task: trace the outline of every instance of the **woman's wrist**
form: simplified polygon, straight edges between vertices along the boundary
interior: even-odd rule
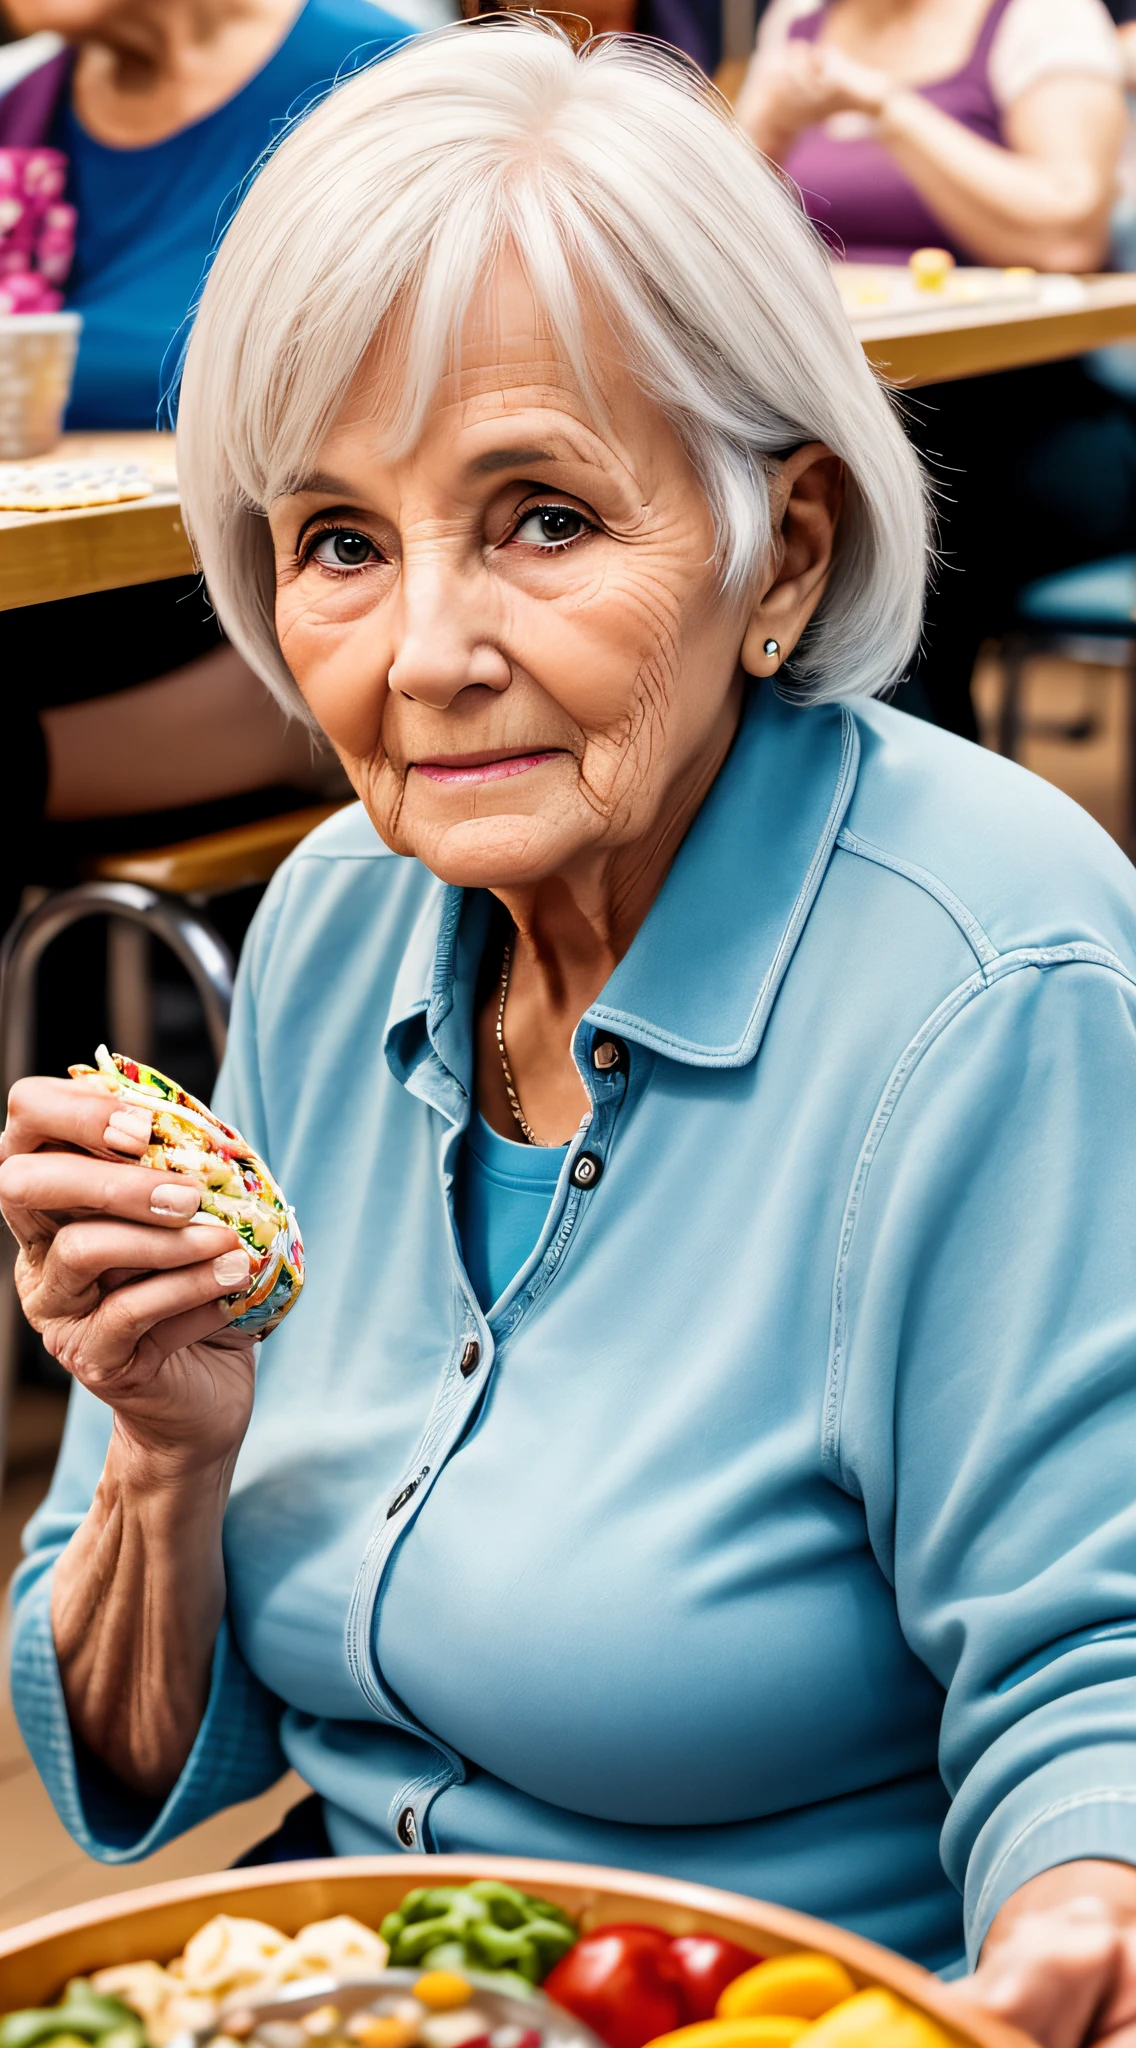
[[[922,104],[919,95],[908,86],[888,81],[881,95],[878,108],[874,112],[877,137],[883,143],[904,139],[910,132],[913,118],[917,120]]]
[[[211,1499],[217,1499],[222,1516],[242,1438],[235,1443],[204,1440],[183,1429],[174,1434],[159,1433],[116,1411],[103,1474],[130,1498],[157,1510],[160,1505],[176,1515],[202,1510]]]

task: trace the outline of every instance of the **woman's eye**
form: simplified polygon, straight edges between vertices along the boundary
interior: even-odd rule
[[[512,539],[545,548],[563,547],[576,540],[584,533],[594,530],[582,514],[571,507],[560,505],[543,505],[528,512],[515,528]]]
[[[320,536],[310,551],[309,559],[331,569],[347,569],[360,567],[378,558],[378,552],[373,542],[365,534],[349,529],[328,530]]]

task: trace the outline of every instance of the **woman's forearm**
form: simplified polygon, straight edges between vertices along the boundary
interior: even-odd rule
[[[92,1507],[54,1569],[52,1625],[63,1689],[74,1734],[123,1783],[149,1796],[163,1797],[174,1784],[193,1746],[207,1702],[214,1645],[226,1601],[220,1532],[235,1458],[180,1474],[156,1470],[116,1427]]]
[[[951,236],[978,260],[1000,265],[1029,264],[1042,269],[1079,271],[1100,267],[1107,250],[1110,186],[1093,165],[1084,161],[1048,162],[1019,150],[997,146],[972,133],[915,91],[897,88],[886,97],[878,122],[879,137]]]
[[[153,681],[103,697],[47,709],[41,715],[49,757],[48,818],[62,820],[128,816],[141,811],[178,808],[274,785],[319,789],[337,767],[331,754],[300,721],[289,721],[235,649],[226,645]]]

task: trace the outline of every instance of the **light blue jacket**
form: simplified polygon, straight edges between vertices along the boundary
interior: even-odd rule
[[[577,1858],[704,1879],[831,1917],[937,1966],[961,1953],[964,1911],[972,1956],[1001,1900],[1037,1871],[1073,1857],[1136,1857],[1136,875],[1087,816],[1024,771],[874,703],[791,710],[762,690],[637,939],[573,1039],[593,1111],[570,1148],[545,1231],[528,1264],[485,1318],[464,1278],[449,1199],[471,1084],[471,1003],[489,907],[385,851],[357,807],[318,830],[274,881],[247,946],[220,1103],[274,1167],[301,1214],[311,1273],[301,1305],[267,1343],[226,1522],[229,1603],[206,1720],[182,1777],[159,1813],[76,1771],[48,1628],[49,1567],[90,1501],[108,1439],[108,1413],[81,1393],[18,1586],[14,1684],[19,1721],[63,1820],[92,1855],[124,1862],[271,1782],[287,1758],[319,1792],[340,1854],[414,1846]],[[625,1059],[600,1072],[592,1053],[614,1035]]]

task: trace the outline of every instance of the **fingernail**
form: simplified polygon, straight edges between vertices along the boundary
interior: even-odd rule
[[[251,1269],[248,1253],[242,1250],[234,1250],[220,1256],[213,1261],[213,1275],[218,1284],[227,1288],[234,1287],[249,1280]]]
[[[162,1184],[153,1189],[150,1202],[151,1211],[156,1214],[187,1219],[198,1211],[201,1201],[201,1190],[189,1182]]]
[[[142,1109],[131,1108],[116,1111],[111,1114],[104,1133],[104,1142],[108,1148],[124,1150],[134,1149],[149,1142],[152,1126],[150,1114]]]

